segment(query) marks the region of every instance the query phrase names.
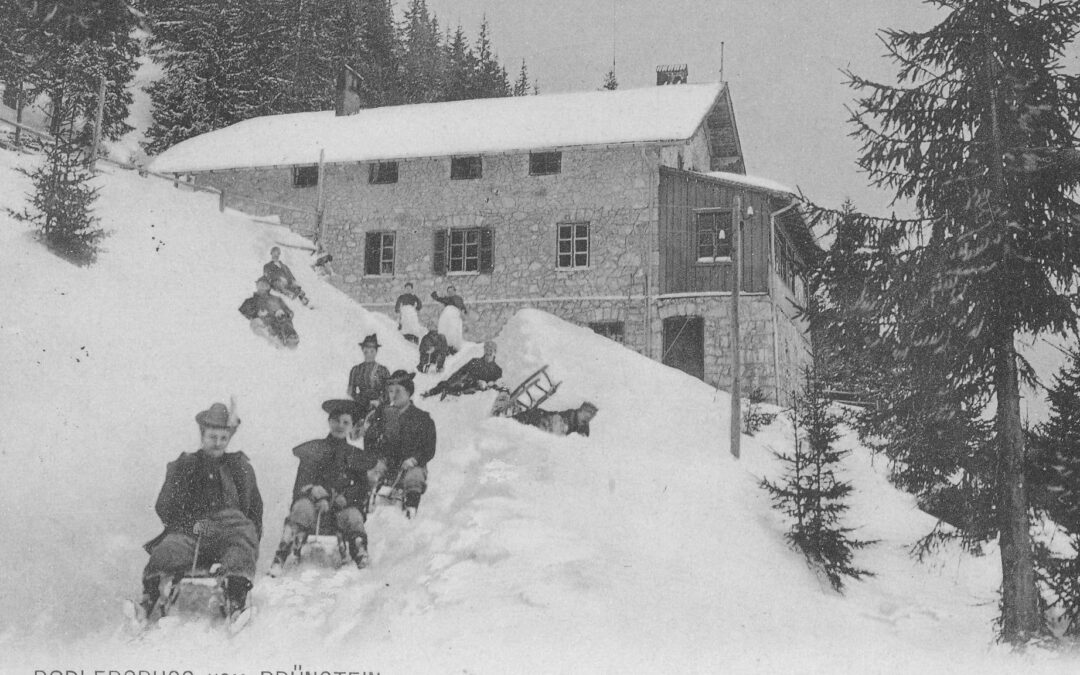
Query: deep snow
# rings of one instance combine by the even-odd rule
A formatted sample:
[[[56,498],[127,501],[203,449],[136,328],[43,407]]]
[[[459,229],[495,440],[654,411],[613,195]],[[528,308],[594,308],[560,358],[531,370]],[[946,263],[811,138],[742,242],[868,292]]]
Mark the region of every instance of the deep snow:
[[[418,403],[435,417],[440,440],[419,519],[410,522],[386,508],[370,519],[372,565],[367,571],[299,569],[277,580],[259,576],[254,593],[257,617],[235,638],[199,622],[167,622],[140,638],[121,621],[121,600],[136,593],[145,555],[140,545],[160,530],[152,507],[168,461],[198,446],[194,413],[235,393],[243,422],[230,448],[250,455],[267,505],[260,571],[266,570],[284,518],[296,464],[290,447],[326,432],[321,400],[344,395],[348,368],[361,358],[358,340],[374,331],[384,346],[379,359],[391,368],[416,366],[416,350],[399,336],[392,318],[366,311],[312,273],[305,241],[281,227],[218,211],[216,198],[173,188],[170,183],[106,167],[97,209],[110,236],[96,266],[76,269],[36,244],[25,225],[0,214],[0,282],[7,293],[0,317],[0,362],[3,371],[0,423],[0,570],[0,670],[130,668],[224,672],[370,670],[393,672],[1013,672],[1066,672],[1078,666],[1053,653],[1011,656],[992,643],[998,573],[995,556],[975,560],[951,551],[920,565],[906,551],[934,522],[884,480],[884,466],[845,436],[854,452],[846,468],[857,489],[848,519],[861,537],[882,540],[856,560],[878,574],[837,596],[783,542],[784,525],[755,483],[777,469],[768,451],[789,445],[791,430],[782,419],[743,443],[743,460],[728,456],[726,394],[537,310],[520,311],[498,337],[500,361],[511,386],[543,363],[563,385],[550,407],[569,407],[589,399],[600,407],[591,437],[556,438],[507,420],[487,418],[494,393]],[[294,307],[301,344],[295,352],[276,350],[252,334],[237,311],[276,242],[317,308]],[[0,206],[18,207],[29,182],[10,168],[33,160],[0,150]],[[481,351],[470,345],[447,363],[448,372]],[[439,378],[421,375],[418,392]]]

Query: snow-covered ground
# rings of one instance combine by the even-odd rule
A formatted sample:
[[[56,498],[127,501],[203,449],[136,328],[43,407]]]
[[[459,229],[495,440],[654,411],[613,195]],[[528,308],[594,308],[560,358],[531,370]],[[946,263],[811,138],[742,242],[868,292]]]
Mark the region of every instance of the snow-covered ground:
[[[879,544],[858,555],[857,562],[878,575],[837,596],[783,542],[784,525],[755,483],[777,469],[769,453],[790,443],[790,428],[782,419],[744,443],[742,461],[729,457],[725,394],[550,315],[526,309],[513,318],[498,338],[507,383],[514,384],[543,363],[562,383],[554,409],[593,400],[600,408],[591,437],[558,438],[487,414],[494,394],[419,403],[435,417],[440,440],[419,519],[408,522],[390,508],[370,518],[372,566],[365,571],[299,568],[279,579],[257,578],[253,622],[234,638],[203,623],[166,621],[157,629],[135,637],[121,618],[122,599],[136,595],[146,556],[140,545],[160,530],[152,507],[168,461],[198,445],[194,413],[235,393],[243,422],[230,448],[250,455],[267,507],[259,573],[265,570],[279,534],[296,466],[291,447],[327,432],[320,401],[344,395],[348,368],[360,359],[359,339],[377,331],[388,367],[415,367],[416,348],[399,338],[391,318],[366,311],[313,274],[304,241],[285,229],[217,210],[216,198],[173,188],[169,183],[106,167],[97,210],[109,235],[95,267],[74,268],[37,245],[25,225],[0,213],[0,283],[6,292],[0,319],[0,672],[127,668],[208,672],[340,671],[514,673],[519,672],[1074,672],[1080,665],[1048,652],[1015,657],[993,643],[997,560],[943,553],[925,565],[910,559],[908,548],[933,522],[884,479],[884,465],[853,443],[848,472],[857,489],[848,522]],[[276,243],[317,308],[296,307],[297,351],[278,351],[254,335],[237,311]],[[29,181],[11,168],[33,160],[0,150],[0,207],[19,207]],[[451,370],[481,351],[472,344],[447,363]],[[433,385],[437,376],[421,376],[418,391]]]

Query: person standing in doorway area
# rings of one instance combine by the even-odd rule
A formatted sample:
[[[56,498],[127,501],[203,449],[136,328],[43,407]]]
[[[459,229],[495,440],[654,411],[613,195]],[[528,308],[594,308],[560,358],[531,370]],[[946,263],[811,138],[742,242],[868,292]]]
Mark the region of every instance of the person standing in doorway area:
[[[360,343],[364,356],[364,361],[351,369],[348,381],[348,395],[361,406],[361,412],[365,414],[372,409],[387,401],[386,383],[390,376],[388,369],[376,361],[378,350],[381,346],[378,341],[376,334],[370,334]]]
[[[422,308],[421,300],[413,292],[413,283],[405,283],[404,292],[396,299],[395,310],[399,318],[398,327],[405,338],[411,342],[418,343],[423,332],[418,315]]]
[[[436,290],[432,292],[431,297],[444,305],[438,321],[438,332],[446,338],[451,355],[457,353],[463,345],[463,315],[467,314],[466,306],[461,296],[457,294],[455,287],[448,285],[446,296],[439,296]]]

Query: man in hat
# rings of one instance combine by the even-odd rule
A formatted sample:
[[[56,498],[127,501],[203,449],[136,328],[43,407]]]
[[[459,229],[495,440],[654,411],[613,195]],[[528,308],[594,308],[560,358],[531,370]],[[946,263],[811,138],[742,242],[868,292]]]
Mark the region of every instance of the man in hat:
[[[288,347],[296,347],[298,343],[298,336],[292,323],[293,313],[282,299],[270,292],[270,281],[265,277],[260,277],[256,282],[256,292],[242,303],[239,309],[240,313],[250,320],[252,330],[265,337],[271,338]]]
[[[428,477],[427,464],[433,458],[436,448],[436,427],[430,415],[413,404],[411,398],[415,390],[414,374],[398,369],[390,377],[387,384],[389,404],[378,408],[366,426],[364,436],[364,447],[380,459],[374,473],[380,478],[384,472],[397,477],[395,482],[403,488],[404,494],[403,508],[410,519],[415,514],[421,496],[425,491]]]
[[[194,453],[183,453],[167,467],[166,477],[154,507],[165,526],[164,531],[144,546],[151,555],[143,574],[143,608],[148,616],[156,604],[163,587],[174,581],[195,564],[222,564],[226,591],[235,611],[243,610],[255,570],[262,529],[263,505],[253,468],[243,452],[224,452],[241,420],[223,404],[216,403],[196,415],[201,437],[201,447]]]
[[[351,369],[348,382],[348,395],[361,406],[361,412],[365,414],[387,400],[386,389],[386,383],[390,375],[388,369],[376,361],[377,353],[380,346],[376,334],[369,334],[360,344],[365,360]]]
[[[368,558],[364,509],[370,488],[368,472],[376,467],[375,456],[347,443],[354,426],[363,419],[358,403],[352,400],[335,399],[323,402],[322,407],[328,414],[329,434],[324,438],[310,441],[295,447],[292,453],[300,459],[292,495],[292,504],[270,572],[273,577],[279,575],[291,551],[297,550],[309,534],[337,533],[345,540],[351,558],[359,569],[367,566]]]
[[[263,270],[264,275],[270,282],[272,287],[280,293],[299,299],[305,306],[309,305],[309,301],[302,289],[297,283],[295,277],[288,266],[280,261],[281,251],[279,247],[275,246],[270,250],[271,261],[265,264]]]
[[[422,330],[418,314],[422,308],[421,300],[413,292],[413,284],[410,282],[405,284],[404,291],[397,299],[395,306],[395,311],[399,316],[398,327],[405,338],[415,344],[419,341]]]
[[[495,361],[497,350],[497,344],[493,341],[486,341],[484,345],[484,357],[473,358],[448,378],[423,394],[425,398],[434,395],[441,395],[442,399],[449,395],[458,395],[474,393],[480,390],[485,390],[497,382],[502,376],[502,369]]]
[[[588,438],[590,432],[589,423],[598,411],[598,407],[586,400],[578,408],[559,411],[549,411],[539,408],[534,408],[513,417],[516,421],[539,428],[555,435],[568,435],[575,432]]]

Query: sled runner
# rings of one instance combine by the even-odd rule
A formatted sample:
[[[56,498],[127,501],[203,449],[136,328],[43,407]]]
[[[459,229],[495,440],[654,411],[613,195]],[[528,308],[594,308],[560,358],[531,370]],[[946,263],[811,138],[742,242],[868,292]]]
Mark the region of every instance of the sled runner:
[[[204,617],[223,620],[230,632],[235,633],[248,623],[251,617],[250,604],[239,605],[232,600],[226,589],[227,579],[220,564],[216,563],[209,568],[197,568],[175,575],[162,575],[157,600],[149,609],[132,600],[125,608],[125,612],[132,620],[143,628],[149,627],[165,616]]]
[[[403,467],[396,474],[392,480],[385,472],[379,482],[371,491],[367,506],[367,513],[373,511],[376,506],[397,503],[404,511],[404,488],[401,483],[406,471]]]
[[[528,377],[512,391],[499,387],[499,393],[492,408],[491,415],[509,417],[531,410],[539,405],[555,394],[561,383],[553,382],[545,365]]]

